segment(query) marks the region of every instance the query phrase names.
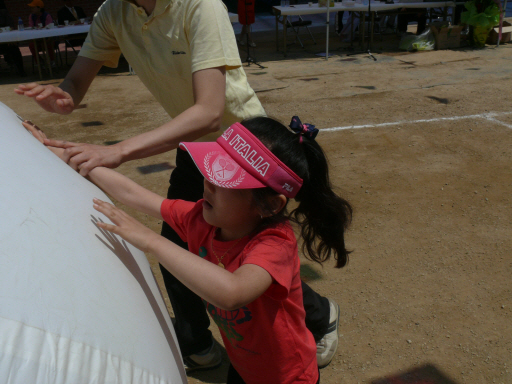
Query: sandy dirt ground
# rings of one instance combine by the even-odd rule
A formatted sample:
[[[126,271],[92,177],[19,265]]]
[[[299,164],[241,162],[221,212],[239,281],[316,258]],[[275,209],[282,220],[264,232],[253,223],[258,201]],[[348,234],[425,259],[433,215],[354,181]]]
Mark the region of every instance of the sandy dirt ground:
[[[288,58],[276,52],[272,33],[255,37],[259,44],[255,53],[266,68],[247,67],[246,71],[268,114],[286,123],[295,115],[321,129],[318,139],[329,156],[334,183],[355,208],[353,224],[347,236],[348,246],[353,250],[349,265],[341,270],[335,270],[330,262],[322,268],[303,259],[303,276],[316,291],[337,301],[342,309],[338,351],[332,363],[321,371],[321,383],[415,383],[419,384],[512,383],[512,262],[511,253],[512,209],[512,112],[510,100],[512,80],[512,44],[478,50],[468,49],[411,53],[390,52],[376,55],[377,62],[364,55],[348,56],[333,43],[333,56],[327,61],[314,55],[323,49],[319,45],[304,50],[292,45]],[[106,71],[96,78],[80,109],[68,116],[57,116],[42,111],[30,100],[14,95],[12,91],[17,81],[1,77],[0,100],[24,117],[36,122],[52,137],[99,144],[109,144],[151,129],[166,121],[168,117],[137,78],[122,70]],[[171,153],[123,164],[119,171],[159,194],[165,195],[175,153]],[[188,383],[223,383],[227,369],[227,356],[218,370],[190,374]],[[130,211],[150,228],[159,231],[161,222]],[[148,255],[154,271],[158,274],[154,258]],[[212,325],[216,338],[220,340],[216,327]],[[44,83],[59,83],[58,79]]]

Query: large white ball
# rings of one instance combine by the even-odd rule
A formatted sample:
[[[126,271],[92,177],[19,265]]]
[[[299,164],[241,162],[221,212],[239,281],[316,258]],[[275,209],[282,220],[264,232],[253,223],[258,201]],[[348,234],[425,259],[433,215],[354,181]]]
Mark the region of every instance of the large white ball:
[[[118,237],[100,231],[94,224],[95,220],[109,221],[91,207],[93,196],[109,202],[106,195],[55,156],[27,132],[14,112],[0,102],[0,262],[0,382],[4,384],[116,383],[161,384],[187,382],[174,331],[159,290],[144,254]]]

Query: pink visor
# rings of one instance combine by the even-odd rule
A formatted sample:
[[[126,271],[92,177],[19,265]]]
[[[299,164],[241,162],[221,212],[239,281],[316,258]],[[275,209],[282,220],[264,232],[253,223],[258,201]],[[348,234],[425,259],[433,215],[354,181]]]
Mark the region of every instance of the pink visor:
[[[303,180],[299,177],[284,164],[250,132],[240,123],[235,123],[225,131],[223,135],[214,142],[188,142],[180,143],[180,148],[188,151],[202,175],[211,183],[220,187],[232,189],[243,189],[262,188],[267,186],[289,198],[294,198],[302,186]]]

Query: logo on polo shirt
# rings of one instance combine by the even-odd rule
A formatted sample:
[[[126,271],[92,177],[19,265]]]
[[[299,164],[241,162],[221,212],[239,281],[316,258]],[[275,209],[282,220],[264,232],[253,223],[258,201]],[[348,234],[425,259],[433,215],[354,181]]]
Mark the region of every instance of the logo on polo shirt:
[[[264,160],[262,156],[258,155],[257,151],[251,147],[251,145],[244,140],[241,136],[237,134],[229,140],[233,132],[233,129],[226,130],[222,136],[234,150],[252,166],[258,173],[264,177],[270,167],[270,164]]]
[[[173,49],[172,54],[175,55],[186,54],[186,52],[184,51],[174,51]]]

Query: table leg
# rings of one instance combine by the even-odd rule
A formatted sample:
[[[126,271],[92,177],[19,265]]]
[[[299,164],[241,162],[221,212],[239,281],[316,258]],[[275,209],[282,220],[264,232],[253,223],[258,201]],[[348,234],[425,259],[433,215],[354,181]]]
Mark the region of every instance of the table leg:
[[[287,54],[287,15],[284,15],[283,18],[283,25],[284,43],[284,55],[286,58]]]
[[[37,44],[37,40],[35,38],[33,41],[34,45],[34,49],[36,58],[36,61],[38,68],[40,80],[42,80],[42,75],[40,62],[39,57],[39,52]]]
[[[371,19],[370,30],[371,28],[370,48],[373,44],[374,32],[374,24],[375,12],[372,12],[371,15]]]
[[[354,12],[350,12],[351,16],[351,26],[350,43],[350,47],[353,47],[353,40],[354,24]]]
[[[361,48],[365,47],[364,46],[365,36],[365,20],[366,12],[362,12],[362,24],[360,24],[360,26],[359,30],[363,32],[362,33],[361,35],[362,37]]]
[[[278,28],[279,30],[278,24],[279,26],[279,16],[277,13],[275,17],[276,25],[276,51],[279,51],[279,46],[278,48],[279,40],[279,33]]]
[[[49,52],[46,39],[43,39],[45,50],[45,54],[46,60],[49,70],[50,74],[50,78],[54,79],[53,78],[53,75],[51,65],[49,54]]]

